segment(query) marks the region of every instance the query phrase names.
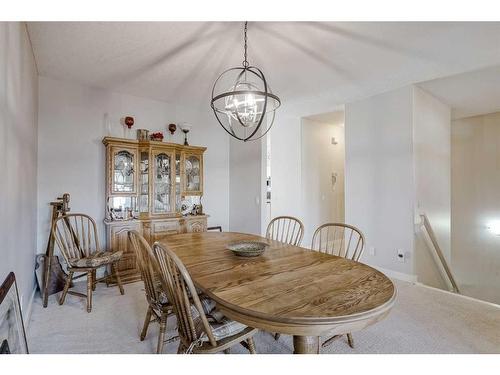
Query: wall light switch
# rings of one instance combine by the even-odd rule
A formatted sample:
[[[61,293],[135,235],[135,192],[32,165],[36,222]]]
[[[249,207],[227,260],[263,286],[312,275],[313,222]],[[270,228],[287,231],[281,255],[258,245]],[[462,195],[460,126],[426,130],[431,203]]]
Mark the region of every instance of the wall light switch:
[[[374,256],[376,255],[376,251],[375,247],[369,247],[369,254],[370,256]]]

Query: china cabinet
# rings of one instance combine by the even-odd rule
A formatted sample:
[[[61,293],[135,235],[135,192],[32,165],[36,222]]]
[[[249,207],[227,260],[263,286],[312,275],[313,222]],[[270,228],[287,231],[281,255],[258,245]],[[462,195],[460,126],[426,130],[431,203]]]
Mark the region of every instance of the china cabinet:
[[[142,234],[150,244],[163,239],[168,235],[181,233],[207,231],[207,215],[202,213],[201,198],[203,194],[203,154],[207,148],[154,141],[125,139],[121,138],[105,137],[102,142],[106,148],[106,216],[105,220],[107,248],[114,251],[122,250],[124,254],[119,264],[119,271],[123,282],[132,282],[140,279],[133,250],[130,246],[127,235],[129,230],[136,230]]]

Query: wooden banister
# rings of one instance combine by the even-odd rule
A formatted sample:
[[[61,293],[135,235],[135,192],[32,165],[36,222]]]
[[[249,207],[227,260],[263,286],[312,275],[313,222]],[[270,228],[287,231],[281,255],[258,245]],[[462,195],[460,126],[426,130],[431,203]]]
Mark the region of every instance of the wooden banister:
[[[452,287],[452,291],[456,293],[460,294],[458,286],[454,278],[452,273],[439,245],[435,234],[428,218],[425,214],[421,214],[422,222],[425,229],[429,237],[438,258],[441,263],[441,265],[445,272]]]

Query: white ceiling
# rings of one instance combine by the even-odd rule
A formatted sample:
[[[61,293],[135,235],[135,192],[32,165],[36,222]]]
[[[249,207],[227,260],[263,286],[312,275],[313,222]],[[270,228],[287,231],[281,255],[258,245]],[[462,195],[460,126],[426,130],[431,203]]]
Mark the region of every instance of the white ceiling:
[[[340,109],[340,110],[309,116],[304,117],[305,119],[321,123],[327,123],[337,125],[343,125],[344,123],[344,118],[345,114],[343,109]]]
[[[500,23],[384,23],[250,22],[249,27],[249,61],[262,68],[273,90],[284,102],[327,95],[333,106],[406,85],[470,71],[500,65]],[[138,23],[112,22],[100,23],[56,22],[38,23],[27,23],[40,75],[108,89],[118,92],[173,102],[179,101],[197,105],[208,105],[213,82],[224,69],[242,63],[242,23],[206,22],[184,22]]]
[[[422,83],[417,86],[419,86],[450,106],[452,109],[452,118],[455,119],[496,112],[500,111],[500,66],[465,73],[437,79]]]

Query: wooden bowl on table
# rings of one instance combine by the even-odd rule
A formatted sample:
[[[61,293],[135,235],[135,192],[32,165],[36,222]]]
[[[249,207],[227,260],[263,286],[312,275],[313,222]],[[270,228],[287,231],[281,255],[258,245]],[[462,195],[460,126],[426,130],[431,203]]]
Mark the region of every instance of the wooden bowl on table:
[[[227,249],[231,250],[236,256],[247,257],[255,257],[261,255],[265,250],[268,246],[268,244],[264,242],[256,241],[241,241],[237,242],[231,243],[227,245]]]

